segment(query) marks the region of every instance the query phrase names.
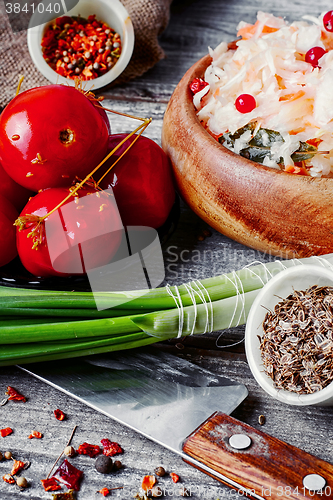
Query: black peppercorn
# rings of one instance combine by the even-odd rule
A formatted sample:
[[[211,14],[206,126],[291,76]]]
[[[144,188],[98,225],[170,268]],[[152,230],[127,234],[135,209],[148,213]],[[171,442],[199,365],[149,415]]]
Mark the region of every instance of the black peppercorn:
[[[119,470],[121,467],[122,469],[122,465],[121,461],[117,460],[114,462],[114,469]]]
[[[154,472],[157,476],[162,477],[166,474],[166,473],[165,469],[161,466],[160,466],[156,468],[155,468]]]
[[[99,455],[96,459],[95,463],[95,467],[97,471],[103,474],[107,474],[111,472],[113,465],[112,459],[108,456],[103,455]]]

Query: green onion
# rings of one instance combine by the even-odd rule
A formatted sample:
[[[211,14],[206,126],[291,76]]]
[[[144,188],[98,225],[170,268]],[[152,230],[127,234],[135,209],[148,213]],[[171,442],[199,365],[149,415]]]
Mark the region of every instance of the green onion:
[[[231,327],[240,325],[245,323],[248,313],[253,302],[260,290],[253,290],[255,291],[245,293],[243,297],[237,301],[232,297],[212,302],[212,315],[208,304],[200,304],[196,306],[190,306],[184,307],[183,312],[184,316],[183,321],[183,327],[181,331],[182,336],[186,336],[192,334],[200,334],[208,332],[208,325],[211,315],[213,319],[213,327],[214,331],[222,330]],[[131,318],[133,322],[145,332],[161,340],[168,338],[173,338],[178,331],[179,327],[179,311],[174,309],[166,311],[150,313],[143,315],[139,315]]]
[[[129,333],[142,332],[142,330],[128,317],[110,318],[92,320],[59,322],[58,323],[55,317],[53,323],[46,322],[38,324],[32,322],[24,326],[24,329],[21,324],[16,325],[14,320],[12,326],[2,326],[0,330],[0,344],[12,344],[48,342],[54,340],[62,341],[61,340],[89,338],[105,336],[113,338]],[[3,347],[1,347],[0,360],[3,359]]]
[[[75,357],[142,346],[181,335],[200,334],[211,330],[215,331],[245,323],[250,308],[258,292],[271,277],[285,268],[305,263],[325,265],[314,257],[306,259],[270,262],[264,265],[258,264],[235,272],[182,285],[178,287],[164,287],[148,291],[114,292],[98,292],[99,304],[106,307],[98,312],[93,292],[74,292],[34,290],[0,287],[0,366]],[[182,306],[182,316],[177,306],[177,290]],[[325,257],[329,265],[333,264],[333,253]]]

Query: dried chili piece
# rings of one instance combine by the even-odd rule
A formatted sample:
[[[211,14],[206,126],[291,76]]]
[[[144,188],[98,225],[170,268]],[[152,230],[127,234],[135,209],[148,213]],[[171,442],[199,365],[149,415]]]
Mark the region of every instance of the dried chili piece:
[[[155,476],[153,475],[145,475],[142,481],[142,485],[141,486],[143,490],[147,492],[148,491],[152,489],[157,482],[157,480]]]
[[[29,436],[28,438],[30,439],[34,438],[41,439],[43,436],[43,434],[37,431],[32,431],[32,432]]]
[[[64,484],[68,487],[78,491],[80,487],[80,482],[83,476],[83,472],[76,468],[66,459],[63,462],[53,475],[53,477]]]
[[[75,500],[74,491],[75,490],[69,490],[68,492],[64,493],[60,493],[54,494],[52,495],[53,499],[54,500]]]
[[[109,495],[110,494],[110,490],[107,488],[105,487],[101,489],[102,490],[97,491],[105,497]]]
[[[9,400],[26,402],[26,397],[24,396],[11,386],[8,386],[5,394],[9,396],[8,399]]]
[[[52,477],[48,479],[41,480],[41,482],[43,486],[45,491],[56,491],[61,489],[61,487],[58,483],[56,479],[53,477]]]
[[[171,472],[170,475],[172,479],[173,482],[176,483],[180,480],[180,476],[175,473]]]
[[[103,446],[103,454],[107,456],[114,456],[114,455],[123,453],[123,450],[119,444],[115,442],[112,442],[108,439],[102,439],[101,442]]]
[[[101,450],[99,446],[97,445],[92,445],[85,442],[83,444],[79,445],[79,448],[77,449],[77,453],[83,455],[87,455],[92,458],[93,458],[100,454],[101,452]]]
[[[6,427],[8,428],[0,429],[0,435],[3,437],[5,437],[11,434],[13,431],[10,427]]]
[[[61,421],[65,419],[66,417],[64,413],[64,412],[59,409],[55,409],[57,410],[54,410],[54,415],[57,420]]]
[[[15,479],[10,475],[12,474],[5,474],[2,478],[4,482],[11,484],[14,484],[15,483]]]
[[[18,473],[25,468],[25,463],[19,460],[14,460],[13,467],[12,465],[11,475],[14,475]]]

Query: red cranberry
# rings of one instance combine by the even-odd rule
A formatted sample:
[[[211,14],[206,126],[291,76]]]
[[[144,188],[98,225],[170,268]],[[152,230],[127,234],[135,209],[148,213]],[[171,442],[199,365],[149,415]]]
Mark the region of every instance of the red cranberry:
[[[305,61],[312,65],[314,67],[318,67],[318,62],[319,60],[326,52],[324,48],[317,46],[308,50],[305,56]]]
[[[329,11],[324,15],[323,20],[323,24],[326,30],[326,31],[333,32],[333,11]]]
[[[254,97],[252,95],[248,94],[242,94],[237,97],[235,104],[236,108],[239,112],[243,113],[247,113],[252,111],[256,106],[256,101]]]

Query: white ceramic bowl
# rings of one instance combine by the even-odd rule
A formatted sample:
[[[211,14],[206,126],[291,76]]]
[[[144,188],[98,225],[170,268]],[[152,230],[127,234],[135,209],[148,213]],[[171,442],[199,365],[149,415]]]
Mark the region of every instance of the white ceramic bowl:
[[[278,400],[285,403],[293,405],[322,405],[324,406],[333,405],[333,382],[320,391],[312,394],[299,395],[296,393],[280,389],[276,389],[273,385],[273,381],[265,374],[261,356],[259,340],[257,336],[262,336],[264,334],[262,324],[268,309],[273,310],[276,304],[296,290],[304,290],[311,286],[316,284],[322,286],[333,286],[333,271],[327,268],[315,265],[298,265],[295,267],[289,268],[281,272],[272,278],[262,289],[257,296],[250,310],[246,326],[245,339],[245,347],[248,362],[253,375],[261,387],[269,394]]]
[[[123,71],[129,63],[134,47],[134,32],[132,23],[126,10],[119,0],[80,0],[76,6],[65,14],[69,16],[76,16],[80,14],[83,18],[95,14],[97,20],[101,20],[105,22],[113,29],[120,34],[122,42],[122,51],[120,57],[115,66],[102,76],[86,82],[89,87],[93,86],[93,90],[103,87],[115,80]],[[68,79],[57,74],[46,62],[43,57],[41,47],[41,40],[46,29],[50,22],[46,22],[35,27],[29,28],[27,36],[29,52],[34,63],[41,73],[52,83],[65,84],[75,86],[74,80]],[[32,16],[30,24],[34,24],[34,16]]]

